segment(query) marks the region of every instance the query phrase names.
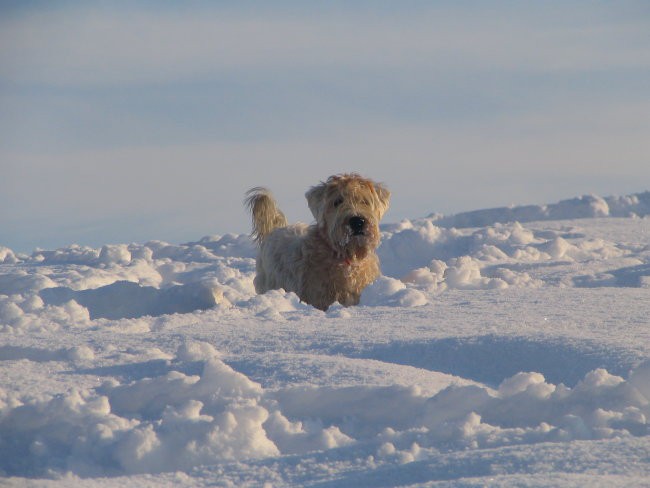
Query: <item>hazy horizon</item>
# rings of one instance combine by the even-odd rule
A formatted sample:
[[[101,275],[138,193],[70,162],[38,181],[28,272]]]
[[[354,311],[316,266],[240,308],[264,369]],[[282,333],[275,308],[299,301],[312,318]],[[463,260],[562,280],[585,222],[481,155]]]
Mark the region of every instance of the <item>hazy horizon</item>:
[[[394,194],[385,221],[517,204],[542,204],[591,193],[608,197],[650,190],[650,95],[646,84],[650,74],[650,7],[642,2],[548,2],[533,4],[510,2],[403,2],[398,5],[381,2],[239,3],[227,6],[204,2],[111,2],[96,4],[68,1],[49,5],[36,2],[3,2],[0,11],[0,244],[21,252],[76,243],[86,245],[154,240],[191,241],[208,234],[249,232],[249,220],[241,203],[246,189],[263,184],[273,191],[290,220],[311,220],[303,195],[307,188],[334,173],[355,171],[387,184]]]

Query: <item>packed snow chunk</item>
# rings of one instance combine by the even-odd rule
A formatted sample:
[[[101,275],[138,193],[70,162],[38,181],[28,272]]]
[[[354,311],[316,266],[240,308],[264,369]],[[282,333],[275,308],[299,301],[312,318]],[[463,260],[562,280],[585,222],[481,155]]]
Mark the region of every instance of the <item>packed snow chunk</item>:
[[[492,262],[499,261],[503,261],[508,259],[508,255],[495,245],[491,245],[485,244],[473,255],[478,259],[482,261]]]
[[[577,261],[600,260],[614,258],[624,255],[626,251],[611,243],[607,242],[602,239],[594,239],[584,240],[573,245],[559,235],[558,237],[540,246],[540,250],[544,253],[549,255],[553,259],[561,259],[571,261]]]
[[[634,386],[650,403],[650,361],[645,361],[632,370],[629,380],[631,385]]]
[[[104,473],[105,466],[101,463],[110,463],[111,445],[114,439],[132,427],[135,423],[111,414],[108,401],[105,397],[75,390],[68,394],[41,400],[33,400],[4,410],[0,420],[0,468],[6,475],[39,476],[58,471],[63,472],[71,470],[83,475],[96,475]]]
[[[292,422],[282,415],[281,411],[274,411],[264,425],[266,432],[283,454],[298,454],[335,448],[355,443],[354,439],[342,433],[338,427],[334,426],[324,428],[321,422],[309,421],[304,422],[300,421]]]
[[[40,311],[45,305],[42,299],[37,295],[31,295],[24,298],[22,302],[20,302],[20,307],[27,313]]]
[[[421,292],[413,288],[408,288],[405,283],[397,279],[381,276],[363,290],[360,300],[360,305],[365,306],[387,306],[416,307],[426,305],[428,301],[425,295]]]
[[[553,220],[584,218],[605,217],[609,215],[609,207],[606,200],[596,195],[586,195],[584,196],[561,201],[556,204],[548,205],[548,219]]]
[[[19,260],[11,249],[0,245],[0,264],[15,264],[19,262]]]
[[[589,199],[589,206],[593,213],[591,214],[595,217],[605,217],[609,215],[610,211],[609,206],[605,199],[595,195],[591,195]]]
[[[489,278],[481,276],[481,267],[478,261],[469,256],[461,256],[461,257],[450,260],[449,265],[444,274],[446,283],[449,288],[466,289],[496,289],[507,288],[508,284],[502,278]]]
[[[328,309],[326,313],[327,316],[333,318],[343,318],[345,319],[353,317],[349,310],[338,302],[334,302]]]
[[[394,445],[390,442],[383,442],[377,451],[377,455],[380,457],[386,457],[394,455],[396,453],[396,449]]]
[[[545,385],[552,387],[548,393],[548,394],[552,393],[555,388],[545,383],[545,379],[543,375],[539,373],[528,373],[520,372],[511,377],[506,379],[499,385],[498,390],[499,395],[503,398],[513,396],[519,393],[535,390],[539,391],[539,385]]]
[[[207,361],[205,364],[201,381],[196,385],[200,390],[209,389],[212,395],[216,392],[220,395],[226,398],[237,398],[256,399],[262,394],[263,390],[260,384],[253,381],[243,374],[236,371],[218,358],[214,358]]]
[[[131,262],[132,256],[128,246],[123,244],[117,245],[104,245],[101,249],[98,259],[99,263],[109,266],[114,265],[127,265]]]
[[[128,246],[128,251],[130,252],[132,261],[141,260],[150,263],[153,261],[153,250],[145,246],[136,244],[132,244]]]
[[[56,287],[57,285],[52,279],[39,273],[28,273],[27,271],[19,270],[17,271],[4,274],[0,274],[0,294],[9,295],[19,294],[24,295],[32,294],[49,287]]]
[[[213,358],[220,358],[220,353],[212,345],[206,342],[195,341],[193,342],[186,342],[179,346],[176,356],[179,361],[194,361],[207,360]]]
[[[73,347],[67,351],[67,356],[69,360],[76,361],[89,361],[95,358],[94,350],[88,346],[81,345]]]
[[[113,411],[122,416],[144,419],[141,424],[127,434],[115,449],[117,459],[124,470],[129,473],[149,473],[178,470],[188,470],[195,466],[226,460],[236,460],[279,455],[280,451],[268,437],[263,427],[269,416],[268,410],[259,404],[263,391],[260,385],[237,372],[215,357],[215,350],[206,344],[193,344],[181,348],[176,360],[206,356],[211,357],[205,362],[200,376],[188,376],[177,371],[172,371],[161,377],[142,379],[127,385],[106,385],[103,390],[110,400]]]
[[[272,319],[276,319],[281,318],[281,313],[288,312],[293,312],[298,310],[307,311],[317,310],[299,300],[301,299],[293,292],[287,292],[281,288],[276,290],[270,290],[262,294],[258,294],[247,300],[237,303],[239,307],[246,309],[257,315]]]
[[[167,406],[177,407],[192,398],[203,401],[210,407],[221,407],[226,404],[236,401],[248,400],[257,401],[262,392],[261,386],[253,382],[244,375],[234,370],[217,358],[213,358],[205,362],[201,376],[189,375],[173,370],[163,376],[152,378],[145,378],[126,385],[107,385],[102,393],[107,395],[110,399],[113,410],[121,415],[136,415],[148,418],[159,418]]]
[[[445,272],[445,278],[449,286],[458,288],[480,282],[482,280],[481,273],[480,264],[469,256],[463,256],[452,260],[451,259],[450,265]]]
[[[13,324],[22,317],[24,313],[21,307],[20,307],[12,300],[6,296],[0,295],[0,324]]]
[[[514,244],[519,245],[524,245],[532,243],[536,240],[534,234],[531,230],[525,228],[518,222],[514,222],[511,227],[510,232],[509,241]]]
[[[584,260],[589,259],[606,259],[615,258],[623,255],[628,252],[602,239],[590,239],[577,243],[576,248],[583,253],[573,257]]]
[[[195,262],[211,262],[217,258],[211,251],[201,244],[193,243],[185,245],[174,245],[160,241],[149,241],[144,245],[152,250],[154,260],[167,259],[188,263]]]
[[[35,251],[32,255],[32,259],[43,264],[75,264],[92,266],[96,265],[99,255],[99,250],[85,246],[80,246],[75,244],[65,248],[61,248],[53,251],[47,251],[41,250]]]
[[[437,260],[432,260],[428,267],[418,268],[411,271],[402,279],[403,282],[412,284],[419,289],[423,289],[428,292],[443,291],[446,287],[444,274],[447,266],[443,261]]]
[[[612,196],[606,198],[610,211],[610,216],[625,217],[630,217],[635,216],[642,217],[650,214],[650,191],[645,191],[647,192],[623,196]]]
[[[496,224],[492,227],[488,227],[484,230],[478,232],[473,236],[478,242],[482,242],[496,246],[505,244],[522,246],[535,242],[535,237],[532,231],[523,227],[519,222],[514,222],[509,224]]]
[[[89,313],[86,308],[71,300],[64,302],[59,306],[43,306],[42,300],[37,296],[28,297],[24,300],[19,294],[8,297],[0,295],[0,324],[4,329],[19,333],[58,330],[61,326],[70,327],[85,327],[91,324]]]
[[[225,257],[234,257],[255,258],[257,251],[257,246],[251,239],[249,235],[245,234],[238,235],[234,234],[227,234],[223,236],[208,236],[204,237],[197,243],[191,243],[187,245],[199,244],[210,250],[213,255]]]
[[[605,369],[600,368],[590,372],[585,375],[584,379],[579,382],[575,387],[575,391],[590,391],[592,392],[615,387],[625,382],[625,380],[618,376],[612,375]]]
[[[497,268],[492,274],[491,278],[497,278],[503,280],[508,286],[523,287],[539,287],[543,286],[544,282],[538,279],[533,279],[527,272],[517,272],[507,268]]]
[[[221,461],[230,461],[277,456],[279,451],[273,442],[269,440],[262,426],[269,416],[267,410],[257,405],[233,405],[224,411],[214,412],[210,414],[203,413],[205,407],[201,401],[189,400],[185,405],[167,408],[158,423],[146,423],[127,433],[114,450],[116,459],[126,473],[155,473],[182,470],[187,471],[196,466],[215,463]]]
[[[68,300],[57,306],[47,306],[44,311],[39,317],[46,318],[65,326],[82,327],[90,325],[91,319],[88,309],[78,303],[74,300]]]
[[[437,253],[442,252],[441,247],[456,234],[454,230],[443,230],[435,226],[428,220],[416,228],[407,228],[389,236],[384,236],[377,252],[380,259],[383,275],[400,278],[413,269],[424,266],[433,259],[437,257]]]
[[[542,251],[536,247],[530,246],[526,246],[521,248],[514,250],[511,256],[514,260],[522,262],[533,262],[546,261],[551,259],[551,255],[547,253]]]
[[[407,274],[402,280],[403,282],[412,284],[419,288],[424,289],[427,291],[436,291],[443,283],[444,277],[437,275],[427,268],[418,268]]]

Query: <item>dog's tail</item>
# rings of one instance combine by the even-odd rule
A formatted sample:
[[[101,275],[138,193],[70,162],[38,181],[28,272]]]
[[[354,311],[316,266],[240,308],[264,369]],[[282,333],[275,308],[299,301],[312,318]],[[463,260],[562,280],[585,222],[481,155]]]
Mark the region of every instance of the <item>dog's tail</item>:
[[[264,240],[274,229],[287,226],[287,220],[285,216],[279,209],[275,200],[268,189],[261,187],[256,187],[249,190],[246,194],[245,204],[251,213],[252,217],[252,238],[260,245]]]

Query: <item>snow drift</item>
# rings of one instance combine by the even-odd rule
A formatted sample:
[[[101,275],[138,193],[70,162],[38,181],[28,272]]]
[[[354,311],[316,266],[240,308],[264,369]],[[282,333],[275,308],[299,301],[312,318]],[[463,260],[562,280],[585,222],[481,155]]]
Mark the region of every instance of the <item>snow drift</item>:
[[[584,197],[549,205],[483,210],[447,217],[437,216],[385,225],[379,253],[384,275],[364,291],[359,307],[333,306],[325,313],[302,303],[295,294],[278,290],[256,296],[253,285],[255,250],[247,236],[213,236],[179,246],[154,240],[143,244],[106,245],[99,249],[75,246],[25,255],[0,247],[0,365],[5,379],[0,386],[0,472],[12,482],[27,478],[50,478],[54,484],[144,480],[164,484],[204,483],[294,486],[331,482],[338,485],[371,486],[426,483],[474,476],[480,484],[499,471],[503,485],[527,476],[530,483],[556,482],[563,476],[593,484],[605,475],[615,485],[635,484],[650,474],[647,456],[650,446],[650,350],[647,289],[650,285],[650,192],[626,197]],[[620,463],[618,469],[592,459],[605,445]],[[573,466],[563,465],[553,446],[573,459]],[[536,464],[540,455],[549,458],[550,468]],[[529,460],[512,464],[516,454]],[[379,475],[390,471],[393,483]]]

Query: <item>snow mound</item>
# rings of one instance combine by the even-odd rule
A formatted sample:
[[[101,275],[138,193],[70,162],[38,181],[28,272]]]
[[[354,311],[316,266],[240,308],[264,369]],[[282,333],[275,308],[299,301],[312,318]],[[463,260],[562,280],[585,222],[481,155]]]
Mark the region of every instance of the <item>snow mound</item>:
[[[376,306],[380,305],[391,306],[414,307],[424,305],[428,303],[426,296],[421,292],[413,288],[409,287],[402,281],[387,277],[381,277],[364,289],[360,301],[360,305],[371,306]]]
[[[589,373],[573,388],[547,383],[541,374],[522,372],[504,380],[496,391],[482,386],[451,386],[431,396],[424,395],[418,387],[374,386],[289,388],[268,391],[222,361],[219,353],[208,343],[183,344],[174,358],[166,362],[167,373],[123,383],[111,377],[97,388],[77,389],[52,397],[21,399],[0,389],[0,469],[11,475],[42,475],[48,472],[73,472],[81,477],[188,470],[196,466],[220,462],[272,457],[360,444],[372,446],[379,457],[412,460],[439,451],[585,439],[603,439],[650,434],[649,362],[637,366],[626,380],[599,368]]]
[[[161,376],[141,379],[125,384],[112,379],[93,390],[76,390],[50,398],[34,399],[24,402],[0,389],[0,469],[9,474],[42,475],[49,471],[72,471],[78,475],[89,476],[188,470],[195,466],[221,461],[278,456],[281,452],[273,439],[287,452],[337,447],[352,441],[335,428],[318,428],[313,424],[305,425],[287,420],[271,402],[264,400],[265,393],[261,386],[220,361],[218,352],[208,344],[190,344],[181,347],[176,358],[168,363],[169,372]],[[183,358],[201,362],[200,375],[189,375],[176,370],[185,364]]]

